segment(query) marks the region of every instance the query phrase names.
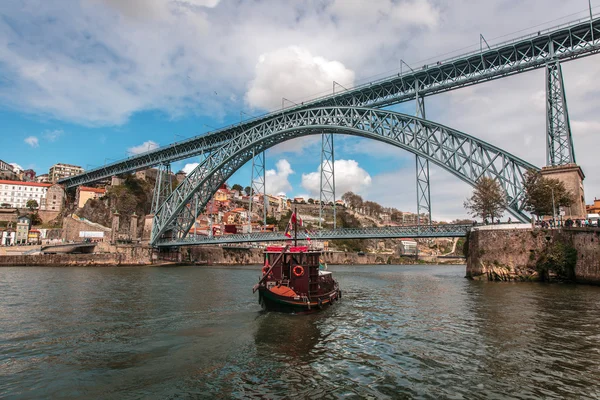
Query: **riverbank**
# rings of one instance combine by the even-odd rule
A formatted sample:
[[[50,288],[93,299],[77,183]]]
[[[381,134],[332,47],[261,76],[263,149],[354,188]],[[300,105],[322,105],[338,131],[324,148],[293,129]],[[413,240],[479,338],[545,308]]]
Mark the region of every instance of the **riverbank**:
[[[212,247],[188,247],[182,248],[180,254],[171,254],[166,261],[166,254],[161,255],[154,252],[152,248],[145,246],[123,245],[106,247],[107,252],[90,254],[63,254],[31,255],[24,254],[0,256],[0,266],[136,266],[177,265],[213,265],[217,266],[250,265],[259,265],[263,263],[263,250],[258,248]],[[421,257],[417,260],[409,256],[403,257],[392,254],[381,254],[373,253],[359,254],[352,252],[323,252],[323,260],[330,265],[404,265],[427,264],[464,264],[465,260],[461,258],[449,258]]]
[[[467,249],[467,277],[472,279],[494,281],[530,281],[559,280],[593,284],[600,284],[600,229],[588,228],[541,229],[526,226],[521,228],[483,229],[475,229],[470,232],[466,245]]]

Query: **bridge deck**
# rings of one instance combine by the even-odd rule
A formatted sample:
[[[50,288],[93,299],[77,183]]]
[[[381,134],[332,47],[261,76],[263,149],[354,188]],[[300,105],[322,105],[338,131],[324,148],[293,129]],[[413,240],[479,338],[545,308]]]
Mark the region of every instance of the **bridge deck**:
[[[312,240],[360,239],[410,238],[462,237],[466,235],[473,225],[460,225],[447,224],[441,225],[401,226],[374,228],[347,228],[331,230],[322,230],[313,232],[309,232],[308,237]],[[256,233],[234,234],[210,237],[205,236],[201,237],[190,236],[181,239],[157,241],[156,246],[161,247],[168,247],[190,245],[201,245],[224,244],[281,241],[288,241],[291,239],[285,236],[282,232],[258,232]],[[298,240],[306,240],[308,235],[298,232]]]

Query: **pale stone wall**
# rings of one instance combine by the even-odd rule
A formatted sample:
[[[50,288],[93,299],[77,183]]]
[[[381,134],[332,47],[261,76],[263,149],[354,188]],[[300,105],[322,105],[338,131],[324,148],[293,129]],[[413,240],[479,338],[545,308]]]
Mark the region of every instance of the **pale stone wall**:
[[[91,224],[85,221],[77,220],[71,217],[67,217],[63,219],[62,239],[66,241],[73,241],[77,242],[82,241],[80,234],[81,231],[85,231],[104,232],[104,241],[110,240],[110,228],[102,226],[98,224]]]

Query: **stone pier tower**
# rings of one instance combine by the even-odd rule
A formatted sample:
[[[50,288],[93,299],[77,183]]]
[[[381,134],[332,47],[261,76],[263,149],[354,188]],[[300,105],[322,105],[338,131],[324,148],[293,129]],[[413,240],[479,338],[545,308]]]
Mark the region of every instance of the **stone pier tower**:
[[[118,233],[120,226],[120,215],[116,209],[113,214],[111,229],[111,242],[115,243],[117,239]]]
[[[581,168],[577,164],[571,163],[569,164],[543,167],[541,171],[541,175],[546,178],[556,179],[562,182],[567,190],[573,194],[573,204],[569,207],[564,207],[565,213],[564,219],[570,218],[573,219],[583,219],[587,217],[585,203],[583,181],[585,176]]]
[[[131,215],[130,226],[130,231],[129,229],[130,234],[130,238],[132,241],[136,241],[138,237],[138,217],[136,213],[135,212]]]

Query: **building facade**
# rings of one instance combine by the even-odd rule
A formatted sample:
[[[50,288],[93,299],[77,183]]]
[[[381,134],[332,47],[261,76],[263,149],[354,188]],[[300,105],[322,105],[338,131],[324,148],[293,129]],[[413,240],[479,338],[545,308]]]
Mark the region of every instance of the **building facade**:
[[[65,200],[65,194],[64,187],[58,184],[54,184],[49,187],[46,193],[46,196],[42,200],[40,207],[40,209],[48,211],[58,211],[62,210]]]
[[[77,187],[76,201],[78,208],[82,208],[86,204],[88,200],[93,199],[97,199],[103,197],[106,193],[106,189],[100,188],[96,188],[81,186]]]
[[[63,178],[74,176],[80,174],[84,172],[83,168],[75,165],[58,163],[50,167],[48,175],[51,183],[55,183],[59,180]]]
[[[17,180],[17,174],[14,170],[13,166],[1,160],[0,161],[0,179],[5,180]]]
[[[48,174],[43,174],[35,177],[35,182],[42,183],[49,183],[49,181],[50,179]]]
[[[51,184],[31,182],[12,181],[6,180],[0,180],[0,204],[7,204],[11,207],[18,208],[26,208],[28,200],[35,200],[40,208],[45,199],[48,188],[52,186]]]
[[[19,216],[17,220],[16,229],[16,236],[15,238],[16,244],[26,244],[28,241],[28,236],[31,225],[31,219],[26,216]]]
[[[34,199],[38,205],[38,209],[44,211],[60,211],[64,203],[64,188],[60,185],[56,184],[14,181],[0,180],[0,206],[8,208],[27,208],[27,202]]]

